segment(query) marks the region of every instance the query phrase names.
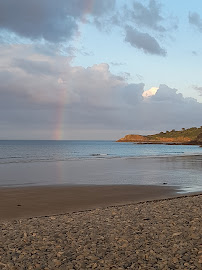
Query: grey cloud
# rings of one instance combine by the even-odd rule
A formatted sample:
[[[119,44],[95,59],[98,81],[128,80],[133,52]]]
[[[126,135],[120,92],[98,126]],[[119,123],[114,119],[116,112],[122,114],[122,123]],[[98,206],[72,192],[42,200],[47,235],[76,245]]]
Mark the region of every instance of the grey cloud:
[[[107,14],[109,15],[103,19],[103,17],[95,17],[93,21],[93,24],[101,31],[103,31],[107,33],[110,33],[111,29],[116,26],[121,27],[122,29],[123,25],[123,21],[126,22],[127,20],[126,18],[122,18],[124,17],[122,13],[117,11],[118,12],[111,12],[111,14]]]
[[[116,0],[106,0],[102,1],[98,0],[88,0],[89,2],[88,4],[90,7],[92,14],[98,16],[102,16],[104,14],[109,13],[113,10],[114,10],[116,4]],[[80,2],[85,2],[82,0],[80,0]]]
[[[93,54],[93,53],[91,50],[90,52],[88,51],[83,47],[81,49],[77,49],[77,48],[73,46],[69,46],[63,49],[65,55],[65,52],[69,55],[73,57],[75,57],[76,54],[81,54],[83,56],[92,56]]]
[[[1,60],[4,65],[0,66],[0,70],[1,88],[11,92],[14,91],[17,93],[22,91],[26,93],[29,98],[32,102],[48,104],[57,104],[61,102],[65,102],[65,104],[78,103],[76,104],[84,103],[93,106],[94,103],[100,106],[108,106],[107,103],[110,103],[113,98],[113,94],[110,101],[108,98],[108,93],[114,92],[119,85],[124,85],[124,78],[111,74],[109,70],[109,66],[105,63],[86,68],[80,67],[71,67],[70,63],[66,57],[56,56],[33,55],[27,56],[26,61],[23,57],[24,49],[19,50],[19,47],[13,48],[11,46],[10,50],[6,47],[3,53],[1,50],[2,56]]]
[[[118,25],[118,26],[122,25],[122,23],[121,14],[118,12],[117,12],[111,16],[109,22],[110,20],[110,24],[114,25]]]
[[[137,79],[140,81],[144,80],[143,79],[143,76],[139,74],[136,74]]]
[[[117,62],[111,62],[110,64],[114,66],[121,66],[126,64],[127,63]]]
[[[202,87],[194,85],[193,88],[194,89],[198,91],[201,96],[202,96]]]
[[[34,43],[36,44],[32,45],[32,49],[38,54],[42,54],[46,55],[51,56],[57,55],[58,51],[60,51],[60,46],[58,45],[57,47],[55,44],[49,43],[47,42],[44,47],[44,44]]]
[[[120,78],[123,78],[121,79],[126,81],[131,78],[131,74],[128,72],[120,72],[119,74]]]
[[[202,104],[191,98],[185,98],[175,89],[170,88],[165,85],[161,85],[155,96],[146,99],[141,96],[144,90],[144,84],[131,84],[122,78],[111,73],[108,65],[104,63],[85,68],[78,66],[73,66],[68,62],[66,57],[50,56],[37,54],[27,56],[27,62],[21,61],[24,54],[24,47],[20,47],[4,48],[2,46],[0,52],[1,56],[0,77],[1,84],[0,91],[0,124],[3,130],[4,137],[11,138],[12,134],[19,134],[19,138],[24,138],[26,133],[26,138],[50,138],[54,132],[62,113],[64,133],[68,134],[79,129],[82,137],[82,131],[86,134],[91,130],[104,130],[104,133],[111,129],[115,137],[118,129],[123,131],[132,129],[145,131],[152,130],[163,130],[175,128],[180,128],[184,126],[201,126]],[[39,76],[44,74],[44,69],[47,69],[45,76]],[[42,72],[36,73],[35,68]],[[13,63],[12,67],[9,63]]]
[[[193,12],[192,14],[190,11],[189,16],[189,23],[193,25],[201,32],[202,32],[202,20],[200,16],[197,12]]]
[[[130,26],[127,26],[126,29],[126,34],[125,41],[130,43],[131,45],[132,46],[142,50],[146,53],[158,55],[162,56],[166,56],[166,51],[162,48],[160,46],[156,39],[148,34],[149,33],[143,33],[135,29]]]
[[[144,84],[142,83],[138,84],[128,84],[124,89],[123,94],[123,98],[126,100],[127,104],[134,106],[135,104],[140,103],[143,99],[142,95],[144,90]]]
[[[129,13],[133,21],[139,26],[145,26],[152,29],[162,32],[166,31],[165,27],[160,24],[161,23],[165,20],[164,19],[160,14],[161,10],[161,5],[157,3],[158,2],[154,0],[150,0],[148,6],[148,7],[137,1],[134,1],[133,4],[133,10],[131,11],[129,11]]]
[[[182,94],[181,93],[177,93],[177,89],[171,88],[166,85],[162,84],[161,84],[156,94],[152,96],[151,97],[152,102],[164,103],[171,104],[176,104],[177,107],[177,104],[198,104],[197,100],[193,98],[189,97],[184,98]]]
[[[14,58],[12,63],[14,67],[16,67],[20,68],[26,72],[27,73],[38,75],[55,75],[55,70],[53,70],[49,63],[46,61],[33,61],[26,59],[18,59],[16,58],[15,60]]]
[[[164,56],[167,54],[166,50],[161,47],[156,39],[153,35],[156,34],[162,38],[165,39],[169,32],[177,29],[177,18],[170,16],[166,17],[161,15],[162,13],[162,5],[155,0],[150,0],[147,6],[140,1],[134,0],[131,5],[125,4],[123,8],[123,13],[119,14],[116,14],[114,22],[119,26],[126,27],[126,40],[133,46],[139,49],[142,49],[146,53],[154,54]],[[128,27],[125,25],[129,25]],[[150,31],[152,34],[151,36]]]
[[[172,89],[165,85],[160,85],[158,90],[156,94],[150,98],[154,101],[163,102],[170,102],[168,103],[179,102],[179,103],[183,102],[184,99],[181,93],[177,93],[177,89]]]
[[[50,42],[56,43],[65,41],[71,38],[72,36],[78,28],[78,20],[82,20],[86,15],[101,16],[114,8],[115,4],[115,0],[75,0],[51,0],[53,1],[45,0],[17,0],[19,1],[11,0],[7,0],[5,1],[0,1],[0,29],[10,31],[20,36],[34,40],[43,39]]]
[[[109,32],[112,28],[116,26],[122,29],[128,23],[136,26],[137,30],[133,29],[133,34],[128,33],[132,31],[127,30],[127,35],[126,39],[133,46],[147,53],[165,56],[166,52],[159,44],[157,40],[148,33],[143,33],[138,30],[140,27],[145,26],[150,29],[162,32],[166,32],[166,28],[162,25],[163,21],[168,22],[161,15],[161,7],[155,0],[150,0],[148,7],[137,1],[134,1],[132,12],[129,8],[129,5],[125,5],[127,10],[125,15],[123,10],[116,10],[116,0],[59,0],[42,0],[44,1],[36,0],[7,0],[5,1],[0,1],[0,42],[5,43],[26,44],[34,42],[36,43],[40,41],[42,43],[36,45],[36,50],[43,52],[48,55],[53,55],[58,53],[62,55],[68,54],[68,48],[65,48],[65,42],[70,41],[79,31],[79,22],[94,24],[99,30]],[[83,50],[74,50],[69,53],[72,58],[79,53],[87,56],[92,54]]]
[[[40,1],[36,0],[32,1],[21,0],[17,1],[11,0],[6,1],[0,1],[0,25],[1,29],[5,29],[13,32],[23,37],[29,38],[34,40],[43,38],[51,42],[58,42],[63,41],[67,38],[72,36],[73,32],[77,30],[77,26],[76,22],[74,18],[68,15],[65,9],[64,1],[63,0],[59,9],[58,4],[54,1],[46,1],[48,0]]]

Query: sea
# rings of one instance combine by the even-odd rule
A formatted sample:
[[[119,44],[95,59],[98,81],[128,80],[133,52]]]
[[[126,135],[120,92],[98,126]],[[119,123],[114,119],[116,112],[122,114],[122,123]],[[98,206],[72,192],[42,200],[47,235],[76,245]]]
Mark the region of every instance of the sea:
[[[47,185],[162,185],[175,186],[179,192],[193,192],[202,191],[202,147],[191,145],[176,145],[123,143],[112,141],[90,141],[68,140],[64,141],[40,140],[0,140],[0,187],[42,186]]]

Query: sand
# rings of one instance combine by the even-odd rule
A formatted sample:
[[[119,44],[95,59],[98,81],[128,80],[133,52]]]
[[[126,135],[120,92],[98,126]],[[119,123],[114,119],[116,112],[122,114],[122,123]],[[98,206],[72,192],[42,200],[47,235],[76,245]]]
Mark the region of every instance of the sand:
[[[31,217],[67,213],[81,211],[102,207],[145,201],[149,200],[160,199],[177,196],[175,188],[164,186],[148,186],[120,185],[118,186],[48,186],[38,187],[4,188],[0,188],[0,195],[1,200],[0,209],[0,220],[7,219],[13,219],[25,217]]]

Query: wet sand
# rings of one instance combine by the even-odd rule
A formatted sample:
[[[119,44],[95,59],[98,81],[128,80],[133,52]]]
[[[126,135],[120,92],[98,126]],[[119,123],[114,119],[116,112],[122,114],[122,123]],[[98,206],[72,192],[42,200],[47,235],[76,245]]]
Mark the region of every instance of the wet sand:
[[[53,215],[87,210],[109,206],[121,205],[139,202],[149,201],[179,196],[174,188],[166,186],[145,186],[123,185],[116,185],[111,186],[55,186],[31,187],[9,188],[0,188],[0,195],[1,200],[0,207],[0,220],[14,219],[35,217]]]

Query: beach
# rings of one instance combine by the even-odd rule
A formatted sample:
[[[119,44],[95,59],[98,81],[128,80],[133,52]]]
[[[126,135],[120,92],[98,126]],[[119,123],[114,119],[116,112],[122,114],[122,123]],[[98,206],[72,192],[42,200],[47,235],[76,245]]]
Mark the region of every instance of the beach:
[[[53,186],[31,187],[7,188],[0,188],[0,195],[1,200],[0,209],[0,220],[5,219],[11,219],[27,217],[28,218],[47,215],[68,213],[70,212],[83,211],[101,207],[103,207],[133,203],[150,200],[159,199],[170,197],[177,196],[175,188],[164,186],[149,186],[144,185],[140,186],[130,185],[112,185],[110,186]]]
[[[164,186],[160,187],[156,186],[111,186],[105,187],[100,186],[96,187],[47,187],[0,189],[1,201],[1,209],[0,224],[1,228],[0,243],[0,269],[113,269],[201,269],[202,258],[201,235],[202,196],[200,194],[186,196],[177,194],[173,188]]]
[[[190,146],[142,145],[137,145],[98,141],[62,142],[44,141],[10,141],[1,143],[0,180],[0,269],[25,270],[37,269],[52,270],[66,270],[102,269],[106,270],[137,269],[160,269],[164,270],[175,269],[201,269],[202,256],[201,237],[202,173],[200,149]]]

